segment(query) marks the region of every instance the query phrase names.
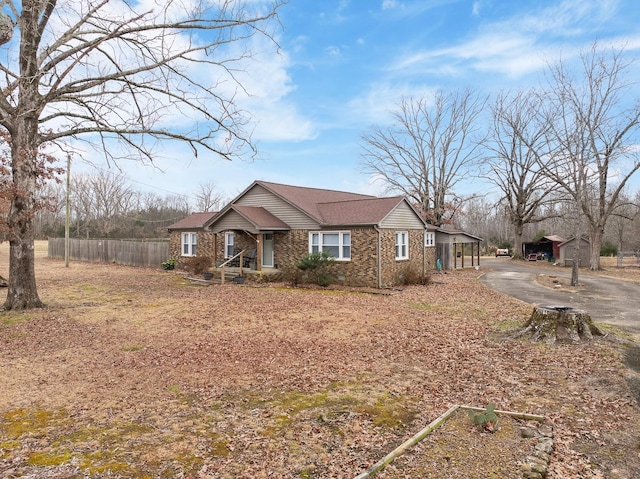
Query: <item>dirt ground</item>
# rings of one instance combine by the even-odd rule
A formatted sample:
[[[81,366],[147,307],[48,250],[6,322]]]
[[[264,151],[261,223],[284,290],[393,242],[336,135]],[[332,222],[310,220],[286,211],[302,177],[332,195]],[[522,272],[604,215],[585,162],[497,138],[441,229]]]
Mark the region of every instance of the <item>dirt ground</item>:
[[[74,262],[66,269],[62,260],[46,259],[46,246],[38,244],[37,274],[40,296],[48,307],[32,312],[0,312],[0,477],[61,478],[101,477],[144,478],[354,478],[455,404],[484,406],[493,401],[499,409],[543,415],[553,430],[554,445],[547,478],[640,478],[640,411],[628,385],[630,354],[639,349],[609,327],[609,335],[590,344],[551,346],[510,339],[513,331],[529,317],[532,307],[483,287],[474,270],[436,275],[431,285],[411,287],[385,295],[289,288],[284,285],[247,284],[202,287],[185,280],[180,272]],[[424,477],[517,477],[529,451],[528,441],[513,439],[521,424],[501,419],[496,433],[482,433],[461,418],[443,427],[379,474],[385,478]],[[451,449],[454,428],[467,439]],[[8,246],[1,244],[0,264],[6,265]]]

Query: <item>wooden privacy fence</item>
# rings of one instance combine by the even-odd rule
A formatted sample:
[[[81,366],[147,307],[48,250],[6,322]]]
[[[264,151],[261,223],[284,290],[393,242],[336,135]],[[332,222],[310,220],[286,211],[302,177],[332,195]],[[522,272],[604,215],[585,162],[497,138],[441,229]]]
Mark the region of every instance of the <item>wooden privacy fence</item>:
[[[133,266],[160,267],[162,262],[169,258],[169,241],[164,239],[140,240],[105,239],[69,239],[69,260],[75,260],[93,262],[114,263]],[[54,258],[65,258],[65,238],[48,238],[48,256]]]

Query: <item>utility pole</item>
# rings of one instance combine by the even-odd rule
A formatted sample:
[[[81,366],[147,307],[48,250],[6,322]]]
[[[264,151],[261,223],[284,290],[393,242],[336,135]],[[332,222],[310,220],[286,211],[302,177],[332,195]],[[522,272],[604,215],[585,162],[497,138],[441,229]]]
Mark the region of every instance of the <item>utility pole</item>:
[[[69,258],[70,226],[70,174],[71,160],[71,156],[68,152],[67,157],[67,171],[66,194],[66,209],[65,232],[65,267],[69,267]]]

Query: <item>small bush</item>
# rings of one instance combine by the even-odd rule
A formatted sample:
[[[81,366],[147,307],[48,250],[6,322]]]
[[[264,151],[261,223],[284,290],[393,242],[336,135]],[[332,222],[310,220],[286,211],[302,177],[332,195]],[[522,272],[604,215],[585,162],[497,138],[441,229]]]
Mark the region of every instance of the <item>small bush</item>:
[[[334,258],[326,251],[321,252],[307,253],[299,259],[295,266],[299,271],[306,271],[310,273],[311,277],[315,278],[315,282],[319,285],[325,287],[331,284],[332,279],[328,271],[328,266],[334,262]],[[302,278],[298,277],[299,281]]]
[[[301,282],[303,278],[303,274],[302,270],[298,269],[299,268],[289,266],[289,267],[282,268],[282,279],[288,283],[292,287],[298,287]]]
[[[169,259],[161,263],[161,267],[165,270],[171,270],[175,269],[176,261],[175,259]]]
[[[191,257],[184,261],[185,269],[190,272],[194,274],[201,274],[208,270],[212,265],[212,259],[207,256],[194,256],[196,257]]]
[[[399,274],[397,280],[397,284],[406,286],[409,285],[426,285],[430,284],[432,280],[430,271],[425,271],[424,273],[415,268],[406,268],[403,272]]]
[[[469,417],[474,424],[478,426],[478,428],[482,430],[486,430],[490,432],[494,432],[496,430],[496,426],[498,422],[498,415],[494,412],[496,407],[495,403],[489,403],[486,408],[485,411],[477,412],[473,410],[469,410],[468,413]]]
[[[600,255],[603,256],[616,256],[617,254],[617,247],[609,241],[605,241],[602,245]]]

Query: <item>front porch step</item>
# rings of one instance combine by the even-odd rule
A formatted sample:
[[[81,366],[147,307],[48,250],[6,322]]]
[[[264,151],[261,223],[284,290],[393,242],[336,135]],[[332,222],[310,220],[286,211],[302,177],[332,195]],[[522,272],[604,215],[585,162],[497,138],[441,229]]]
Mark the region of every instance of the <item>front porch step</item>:
[[[195,277],[187,277],[187,279],[200,284],[210,285],[211,284],[221,284],[221,278],[222,270],[217,268],[212,268],[209,272],[213,273],[213,277],[209,280],[205,280],[202,275]],[[240,275],[240,268],[225,268],[225,284],[233,284],[236,277]],[[262,276],[266,272],[259,272],[246,268],[242,268],[242,274],[246,280],[256,279],[256,276]],[[276,271],[271,271],[265,274],[273,274]]]

